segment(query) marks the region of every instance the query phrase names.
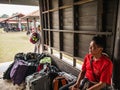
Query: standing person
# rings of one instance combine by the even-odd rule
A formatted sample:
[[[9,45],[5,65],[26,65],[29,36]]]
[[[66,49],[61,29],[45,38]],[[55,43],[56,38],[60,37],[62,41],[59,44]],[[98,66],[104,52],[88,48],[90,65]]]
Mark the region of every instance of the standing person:
[[[34,51],[36,54],[36,52],[40,53],[40,48],[41,40],[40,36],[41,38],[41,32],[40,25],[38,25],[37,32],[39,35],[39,39],[37,43],[35,43]]]
[[[111,85],[111,81],[112,73],[113,65],[110,59],[108,58],[110,57],[108,57],[102,53],[103,50],[105,46],[104,43],[105,45],[105,41],[102,37],[98,36],[95,36],[90,43],[89,50],[89,54],[86,55],[84,59],[84,62],[82,66],[82,71],[80,73],[76,82],[71,88],[71,90],[78,90],[74,88],[77,88],[81,90],[82,89],[84,85],[82,85],[83,84],[81,81],[87,80],[95,84],[93,85],[87,89],[85,90],[100,90],[106,86],[107,85]],[[81,85],[80,84],[81,82]]]
[[[38,25],[37,31],[32,33],[30,40],[31,43],[35,44],[34,49],[35,54],[36,53],[40,53],[40,49],[41,39],[41,34],[40,25]]]

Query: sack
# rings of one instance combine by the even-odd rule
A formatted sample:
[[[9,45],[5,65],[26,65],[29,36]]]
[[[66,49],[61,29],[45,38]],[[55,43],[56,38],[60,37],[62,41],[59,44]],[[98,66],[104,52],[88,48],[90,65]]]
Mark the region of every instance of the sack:
[[[22,52],[15,54],[14,59],[15,60],[26,60],[26,54]]]
[[[51,57],[45,57],[39,61],[41,62],[39,63],[43,64],[47,63],[51,64],[52,60],[51,61]]]
[[[86,78],[85,77],[82,81],[82,83],[80,85],[80,90],[85,90],[89,88],[95,84],[91,82]]]
[[[28,66],[24,65],[19,65],[17,69],[12,78],[14,86],[15,84],[19,85],[23,82],[25,81],[25,77],[27,76],[25,76],[28,69]]]
[[[5,71],[3,75],[3,79],[7,79],[10,80],[11,79],[10,74],[12,68],[14,64],[14,62],[11,64],[10,65],[6,71]]]
[[[44,53],[42,53],[37,55],[37,59],[40,61],[42,58],[47,57],[49,56]]]
[[[38,55],[37,53],[29,52],[26,54],[26,57],[27,61],[32,59],[36,60]]]
[[[73,82],[77,80],[77,77],[69,73],[62,71],[63,72],[59,72],[59,76],[62,76],[66,78],[68,82],[69,83]]]
[[[59,88],[67,84],[68,84],[68,82],[65,77],[61,76],[56,76],[58,77],[54,78],[53,83],[53,90],[59,90]]]
[[[11,71],[10,72],[10,76],[12,80],[13,77],[15,72],[16,72],[19,65],[27,65],[27,63],[23,60],[17,60],[19,61],[15,61],[13,66],[12,67]]]

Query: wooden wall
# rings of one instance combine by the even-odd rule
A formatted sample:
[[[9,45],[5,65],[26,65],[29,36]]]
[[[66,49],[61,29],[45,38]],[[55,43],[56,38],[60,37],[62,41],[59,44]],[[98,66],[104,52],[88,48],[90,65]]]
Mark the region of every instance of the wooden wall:
[[[116,20],[116,7],[117,5],[115,0],[71,0],[40,0],[41,20],[43,28],[44,44],[46,46],[48,46],[52,49],[50,50],[54,49],[60,51],[60,54],[64,53],[73,57],[74,59],[79,58],[84,58],[85,54],[89,52],[88,51],[90,41],[94,35],[103,35],[106,40],[106,50],[105,50],[112,58],[112,56],[114,52],[113,46],[114,47],[115,28]]]

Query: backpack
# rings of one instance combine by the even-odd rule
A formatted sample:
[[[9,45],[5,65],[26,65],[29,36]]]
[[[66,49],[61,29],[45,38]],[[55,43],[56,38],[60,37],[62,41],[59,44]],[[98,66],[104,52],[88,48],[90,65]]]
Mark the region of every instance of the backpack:
[[[38,54],[36,53],[30,52],[29,51],[26,55],[27,62],[28,60],[35,59],[36,61]]]
[[[4,72],[3,77],[3,79],[7,79],[10,80],[11,79],[10,74],[12,68],[14,64],[14,61],[13,63],[9,65],[8,69]]]
[[[27,65],[27,63],[23,60],[17,60],[19,61],[15,61],[11,69],[10,74],[10,78],[12,79],[14,75],[15,71],[16,72],[19,65]]]
[[[23,82],[25,81],[26,73],[28,69],[28,66],[26,65],[18,65],[17,69],[14,74],[12,78],[14,86],[15,84],[19,85]]]
[[[26,54],[22,52],[18,52],[20,53],[16,53],[14,57],[14,60],[26,60]]]
[[[53,90],[59,90],[59,88],[67,84],[68,84],[68,82],[65,77],[61,76],[56,76],[58,77],[54,78],[53,83]]]

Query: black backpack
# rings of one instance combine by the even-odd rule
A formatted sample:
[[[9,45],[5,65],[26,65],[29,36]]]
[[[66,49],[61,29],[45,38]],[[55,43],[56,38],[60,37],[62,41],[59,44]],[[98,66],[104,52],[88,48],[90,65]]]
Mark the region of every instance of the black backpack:
[[[26,54],[26,59],[29,60],[33,59],[37,59],[37,55],[39,55],[37,53],[29,52]]]
[[[15,60],[26,60],[26,54],[22,52],[15,54],[14,59]]]
[[[8,69],[4,72],[3,76],[3,80],[4,79],[10,80],[11,78],[10,77],[10,73],[12,68],[14,64],[14,61],[13,63],[9,65]]]

